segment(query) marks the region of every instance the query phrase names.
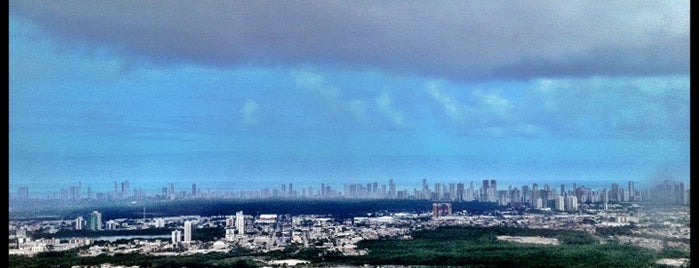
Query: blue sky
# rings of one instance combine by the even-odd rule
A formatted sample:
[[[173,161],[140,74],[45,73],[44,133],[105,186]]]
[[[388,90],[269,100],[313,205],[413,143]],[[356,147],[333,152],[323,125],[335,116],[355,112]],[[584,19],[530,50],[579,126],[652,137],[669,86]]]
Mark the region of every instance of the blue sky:
[[[430,6],[420,1],[287,1],[200,1],[60,1],[10,1],[9,38],[9,191],[22,186],[52,190],[81,183],[97,190],[110,190],[114,181],[130,180],[132,186],[156,191],[171,181],[184,190],[196,182],[202,189],[256,189],[291,182],[300,186],[316,186],[323,182],[341,187],[343,183],[397,180],[398,185],[415,186],[425,177],[431,182],[465,182],[496,178],[503,185],[522,185],[536,182],[597,184],[670,178],[689,182],[689,1],[576,2],[446,1]]]

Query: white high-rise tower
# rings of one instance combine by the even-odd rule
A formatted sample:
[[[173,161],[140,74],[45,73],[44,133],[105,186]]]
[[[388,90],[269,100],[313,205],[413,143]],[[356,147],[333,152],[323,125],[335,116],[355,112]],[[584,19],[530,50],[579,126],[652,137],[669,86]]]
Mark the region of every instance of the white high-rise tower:
[[[183,242],[187,243],[191,242],[191,233],[192,225],[191,221],[188,220],[184,222],[184,240]]]
[[[243,211],[238,211],[236,214],[236,220],[235,222],[236,226],[237,231],[238,229],[238,234],[243,235],[245,230],[245,226],[244,217]]]

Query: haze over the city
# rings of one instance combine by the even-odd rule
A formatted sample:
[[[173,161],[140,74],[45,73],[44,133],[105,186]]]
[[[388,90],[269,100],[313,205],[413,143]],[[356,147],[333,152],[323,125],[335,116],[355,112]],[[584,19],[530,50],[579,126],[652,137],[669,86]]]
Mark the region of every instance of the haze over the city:
[[[417,1],[12,1],[9,8],[9,191],[28,186],[30,191],[47,191],[81,183],[98,191],[111,189],[114,181],[128,180],[135,186],[156,191],[172,182],[185,188],[196,182],[201,189],[256,189],[288,183],[311,185],[395,180],[398,185],[417,187],[423,177],[432,182],[464,182],[494,179],[502,186],[549,182],[605,185],[633,180],[640,184],[669,178],[689,183],[689,1],[444,1],[428,3]]]

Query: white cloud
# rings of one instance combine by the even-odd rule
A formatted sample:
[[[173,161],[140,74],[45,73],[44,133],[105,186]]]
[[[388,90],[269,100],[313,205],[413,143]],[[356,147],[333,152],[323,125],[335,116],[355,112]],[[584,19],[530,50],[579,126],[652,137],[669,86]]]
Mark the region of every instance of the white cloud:
[[[355,99],[348,102],[348,110],[353,114],[356,121],[360,123],[365,123],[368,121],[367,108],[365,102],[362,100]]]
[[[259,119],[259,115],[258,114],[260,109],[260,105],[255,102],[256,101],[250,99],[246,99],[246,101],[241,109],[242,116],[243,118],[243,122],[246,124],[253,124],[258,123]]]
[[[465,111],[465,107],[460,103],[452,96],[448,94],[443,90],[439,84],[439,82],[432,81],[427,84],[426,90],[434,100],[440,104],[451,119],[456,121],[460,121]]]
[[[393,125],[397,127],[401,127],[405,124],[403,115],[398,109],[394,107],[392,99],[390,95],[386,92],[383,92],[376,97],[376,102],[377,106],[382,113],[387,116],[390,121]]]
[[[328,83],[322,75],[315,73],[307,71],[293,71],[291,74],[294,78],[295,83],[299,86],[305,89],[316,93],[320,95],[326,99],[330,101],[338,101],[340,97],[341,93],[341,89]]]

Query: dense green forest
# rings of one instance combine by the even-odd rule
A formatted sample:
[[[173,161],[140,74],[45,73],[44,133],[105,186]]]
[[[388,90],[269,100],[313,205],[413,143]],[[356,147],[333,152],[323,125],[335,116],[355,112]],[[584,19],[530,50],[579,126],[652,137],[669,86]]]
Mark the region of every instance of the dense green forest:
[[[546,230],[504,227],[446,227],[433,231],[420,231],[413,233],[413,240],[377,240],[360,242],[359,247],[368,249],[370,253],[352,262],[361,261],[377,265],[392,264],[431,265],[435,264],[450,265],[529,267],[650,267],[660,254],[638,247],[614,244],[600,244],[594,236],[580,231],[556,230]],[[562,243],[556,246],[550,245],[521,244],[513,242],[498,241],[496,235],[529,236],[538,236],[556,238]]]

